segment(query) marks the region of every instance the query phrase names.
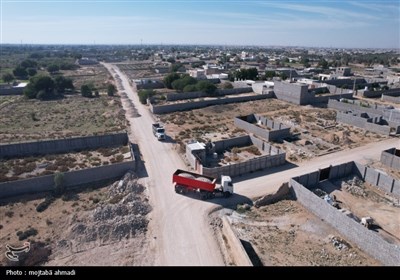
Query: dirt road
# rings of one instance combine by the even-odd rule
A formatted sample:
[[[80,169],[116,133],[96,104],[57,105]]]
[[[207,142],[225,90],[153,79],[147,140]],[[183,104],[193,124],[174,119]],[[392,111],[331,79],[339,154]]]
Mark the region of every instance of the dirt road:
[[[151,125],[154,121],[153,116],[149,110],[140,104],[137,94],[130,85],[125,75],[114,65],[104,64],[113,76],[112,67],[122,80],[123,89],[134,104],[141,117],[129,118],[132,133],[130,137],[133,142],[138,144],[143,157],[146,171],[149,176],[145,176],[144,183],[148,186],[150,194],[150,201],[153,206],[150,225],[153,241],[154,263],[149,265],[197,265],[201,266],[224,265],[223,259],[208,224],[207,217],[208,209],[216,204],[193,199],[175,194],[172,183],[172,174],[178,168],[185,169],[187,168],[175,150],[172,143],[158,141],[153,135]]]
[[[154,121],[154,117],[147,108],[140,104],[136,92],[130,85],[125,75],[115,65],[104,64],[113,76],[117,73],[121,79],[123,88],[118,89],[124,91],[135,106],[140,116],[134,118],[128,117],[132,130],[130,137],[133,142],[138,144],[144,160],[145,169],[144,183],[148,186],[150,193],[150,200],[153,207],[151,226],[152,250],[154,254],[154,262],[148,265],[224,265],[223,259],[208,223],[207,218],[208,213],[215,207],[225,203],[234,204],[242,201],[248,197],[260,196],[275,191],[282,182],[288,181],[291,177],[332,165],[353,160],[366,161],[371,158],[379,158],[381,151],[398,145],[399,140],[395,138],[371,144],[358,148],[344,151],[320,157],[309,162],[302,163],[290,169],[286,166],[272,169],[276,173],[268,172],[259,172],[239,177],[234,179],[236,195],[228,200],[216,199],[206,202],[175,194],[172,185],[172,173],[178,168],[187,169],[171,142],[158,142],[152,133],[151,125]],[[126,109],[126,99],[123,103]]]

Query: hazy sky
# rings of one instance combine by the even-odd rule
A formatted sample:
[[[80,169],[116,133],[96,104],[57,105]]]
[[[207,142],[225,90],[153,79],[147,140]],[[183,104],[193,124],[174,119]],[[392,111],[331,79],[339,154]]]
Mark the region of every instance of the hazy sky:
[[[328,1],[247,1],[223,0],[173,1],[165,0],[153,1],[117,0],[113,1],[79,0],[22,0],[1,0],[1,43],[8,43],[97,44],[167,44],[199,44],[274,45],[333,47],[400,48],[400,0],[376,0],[350,1],[346,0]]]

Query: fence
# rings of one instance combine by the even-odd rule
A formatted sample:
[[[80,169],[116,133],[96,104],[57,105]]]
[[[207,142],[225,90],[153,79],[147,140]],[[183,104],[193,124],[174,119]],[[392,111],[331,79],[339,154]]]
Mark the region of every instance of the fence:
[[[384,265],[391,266],[398,266],[400,263],[400,248],[394,244],[391,244],[386,241],[376,233],[368,229],[342,213],[322,199],[317,196],[310,191],[299,182],[294,179],[290,179],[290,185],[298,201],[307,209],[318,217],[331,225],[350,241],[354,243],[364,251],[383,263]]]
[[[64,184],[66,188],[71,188],[82,185],[99,182],[106,180],[122,177],[127,171],[135,169],[135,161],[131,161],[127,162],[119,163],[103,166],[64,173]],[[47,175],[34,178],[20,180],[0,183],[0,198],[4,198],[26,194],[30,194],[50,191],[54,189],[54,175]]]
[[[181,103],[162,105],[156,105],[150,104],[150,109],[153,114],[163,114],[178,111],[182,111],[201,108],[214,105],[226,104],[240,102],[252,101],[256,100],[260,100],[269,98],[269,95],[250,95],[246,96],[218,98],[201,101],[197,101]]]
[[[72,151],[76,151],[88,149],[94,149],[102,147],[117,146],[126,145],[128,142],[128,137],[126,133],[120,133],[114,134],[96,136],[80,137],[64,139],[20,143],[0,145],[0,158],[9,157],[14,157],[60,153],[64,153]]]

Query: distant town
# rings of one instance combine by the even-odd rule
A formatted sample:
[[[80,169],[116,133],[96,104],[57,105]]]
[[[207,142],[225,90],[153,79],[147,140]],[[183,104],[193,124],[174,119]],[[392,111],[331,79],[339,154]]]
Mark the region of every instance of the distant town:
[[[400,264],[400,68],[400,49],[356,49],[283,46],[139,45],[56,45],[2,44],[0,58],[0,240],[2,247],[0,262],[1,266],[109,266],[208,265],[227,266],[395,266]]]

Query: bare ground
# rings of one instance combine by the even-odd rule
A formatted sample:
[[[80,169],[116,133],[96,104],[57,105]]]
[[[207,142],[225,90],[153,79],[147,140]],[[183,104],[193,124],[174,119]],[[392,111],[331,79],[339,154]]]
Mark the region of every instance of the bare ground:
[[[235,212],[231,215],[232,225],[239,238],[250,243],[263,266],[268,266],[369,266],[380,265],[380,263],[372,258],[344,239],[340,235],[337,231],[310,213],[297,202],[290,199],[284,199],[275,203],[264,206],[257,209],[253,207],[248,211],[240,215]],[[226,262],[232,265],[232,261],[228,258]]]
[[[45,200],[29,196],[13,201],[3,201],[0,207],[1,225],[0,236],[1,251],[5,251],[5,245],[9,244],[18,247],[28,240],[33,244],[41,244],[40,249],[46,248],[46,254],[38,255],[39,249],[33,246],[20,262],[16,263],[8,261],[3,254],[0,260],[0,265],[28,264],[33,265],[124,265],[149,265],[153,261],[150,254],[148,254],[147,229],[151,207],[148,202],[147,193],[147,188],[139,183],[133,174],[128,173],[124,178],[106,187],[70,193],[61,198],[57,198],[43,212],[37,212],[36,207]],[[30,229],[37,230],[36,234],[22,239],[20,234]]]
[[[286,143],[273,143],[287,152],[287,159],[292,162],[300,162],[335,151],[357,147],[371,142],[375,142],[388,137],[343,124],[335,123],[336,111],[331,109],[321,108],[315,108],[308,106],[299,106],[274,99],[269,99],[242,103],[212,106],[185,112],[176,112],[159,116],[160,121],[165,124],[168,135],[181,144],[182,152],[185,144],[188,140],[195,139],[202,142],[213,141],[244,135],[244,131],[235,127],[234,122],[234,117],[256,113],[291,126],[291,134],[299,136]]]

